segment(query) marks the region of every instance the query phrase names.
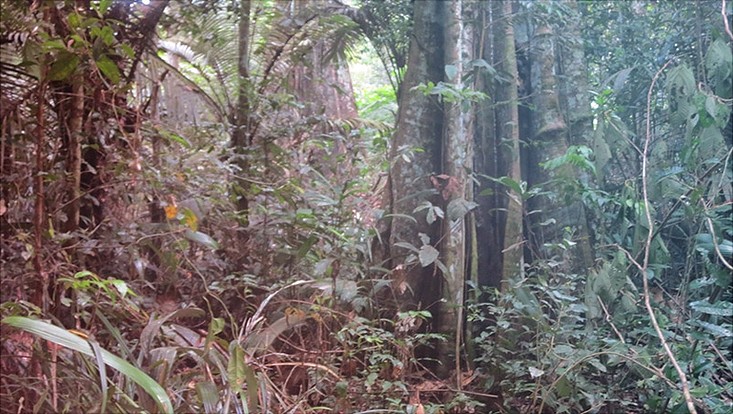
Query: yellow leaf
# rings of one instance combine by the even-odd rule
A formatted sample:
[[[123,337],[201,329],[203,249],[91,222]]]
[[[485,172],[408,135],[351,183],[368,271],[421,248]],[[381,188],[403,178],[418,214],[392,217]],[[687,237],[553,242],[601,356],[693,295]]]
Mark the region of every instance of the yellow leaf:
[[[164,208],[167,220],[168,219],[174,219],[177,215],[177,206],[175,205],[168,205],[164,207]]]
[[[198,219],[194,212],[190,209],[185,208],[183,212],[184,216],[183,221],[185,225],[191,229],[191,230],[196,231],[198,230]]]

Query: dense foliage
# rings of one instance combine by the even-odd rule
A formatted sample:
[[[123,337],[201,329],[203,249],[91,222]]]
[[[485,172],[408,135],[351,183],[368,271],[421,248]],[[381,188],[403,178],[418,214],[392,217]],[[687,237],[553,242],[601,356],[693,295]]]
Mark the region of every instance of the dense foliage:
[[[446,15],[440,1],[100,1],[68,0],[57,2],[3,1],[0,18],[0,172],[2,368],[0,412],[39,412],[504,413],[729,412],[733,407],[733,116],[732,7],[724,1],[449,1],[464,19]],[[430,170],[431,149],[397,144],[421,111],[441,114],[442,156],[476,146],[475,170]],[[553,139],[546,114],[554,111],[569,124],[566,147],[541,147]],[[441,282],[448,279],[456,262],[467,269],[459,304],[451,302]],[[396,222],[425,225],[411,240],[395,238]],[[461,27],[471,48],[451,50],[452,27]],[[536,88],[549,82],[556,76],[557,107]],[[589,92],[588,116],[575,123],[573,111]],[[395,194],[397,165],[409,185],[404,194]],[[443,80],[410,78],[419,65]],[[580,211],[588,229],[565,224],[581,218],[558,216]],[[579,259],[579,243],[588,245],[591,264]],[[450,238],[459,225],[466,230],[460,245]],[[393,208],[406,200],[418,205],[405,213]],[[421,62],[421,56],[439,56],[440,62]],[[414,279],[414,269],[435,279]],[[581,84],[577,56],[584,57]],[[446,49],[429,55],[433,43]],[[410,176],[423,168],[430,177]],[[510,230],[522,240],[510,244]]]

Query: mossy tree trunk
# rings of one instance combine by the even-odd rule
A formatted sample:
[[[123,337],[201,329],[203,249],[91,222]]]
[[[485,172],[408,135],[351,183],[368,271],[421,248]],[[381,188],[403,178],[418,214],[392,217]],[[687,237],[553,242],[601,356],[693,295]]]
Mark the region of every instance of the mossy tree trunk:
[[[245,180],[249,170],[248,150],[251,145],[250,122],[250,101],[249,96],[251,89],[249,74],[250,21],[251,5],[251,0],[242,0],[240,4],[240,17],[238,31],[238,94],[236,110],[231,114],[230,122],[233,126],[231,137],[231,144],[234,150],[236,158],[236,164],[240,169],[238,176],[243,178],[237,178],[234,184],[234,192],[238,211],[241,215],[240,220],[245,228],[249,223],[249,182]]]
[[[568,125],[561,109],[557,71],[555,35],[552,27],[542,19],[537,19],[532,36],[530,50],[532,102],[532,132],[530,148],[529,183],[543,187],[545,194],[532,199],[532,210],[539,212],[533,216],[532,229],[536,251],[540,259],[549,259],[554,253],[547,245],[561,243],[566,239],[571,240],[575,244],[567,250],[564,258],[564,268],[568,271],[582,271],[592,265],[593,259],[583,207],[568,185],[577,178],[578,172],[570,165],[566,164],[553,169],[542,166],[549,161],[564,156],[568,150]]]

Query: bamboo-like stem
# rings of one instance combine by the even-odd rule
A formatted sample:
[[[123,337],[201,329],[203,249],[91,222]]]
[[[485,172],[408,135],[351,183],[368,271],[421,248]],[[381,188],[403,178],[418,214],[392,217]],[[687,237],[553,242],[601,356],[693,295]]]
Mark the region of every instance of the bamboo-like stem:
[[[38,95],[37,100],[35,141],[35,157],[34,192],[35,196],[33,221],[34,225],[34,233],[33,246],[34,252],[33,263],[38,279],[35,285],[39,287],[39,291],[34,292],[34,304],[40,307],[45,315],[49,307],[48,289],[49,285],[48,273],[44,270],[42,255],[43,234],[45,230],[45,193],[44,188],[45,156],[44,152],[46,119],[45,106],[46,102],[45,97],[47,86],[47,66],[44,61],[39,85],[37,91]]]

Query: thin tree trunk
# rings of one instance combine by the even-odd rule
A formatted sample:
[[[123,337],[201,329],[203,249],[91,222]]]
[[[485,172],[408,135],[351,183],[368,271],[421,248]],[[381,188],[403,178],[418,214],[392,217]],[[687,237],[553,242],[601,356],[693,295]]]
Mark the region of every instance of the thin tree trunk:
[[[82,155],[82,130],[84,110],[84,88],[82,79],[76,77],[72,82],[71,92],[69,106],[69,117],[67,121],[66,133],[68,141],[66,166],[68,199],[66,212],[67,218],[64,228],[65,232],[72,232],[78,229],[80,221],[81,191]]]
[[[499,163],[500,175],[505,176],[517,183],[522,182],[520,156],[519,123],[518,103],[519,105],[518,88],[519,83],[512,16],[512,0],[507,0],[493,3],[495,8],[497,34],[496,39],[496,59],[500,70],[510,79],[497,87],[496,129],[499,140]],[[513,190],[508,188],[500,190],[506,196],[502,198],[500,206],[506,213],[501,215],[504,219],[500,225],[503,229],[502,258],[502,280],[519,275],[523,270],[523,202],[520,194]]]
[[[443,173],[449,177],[445,188],[451,187],[451,191],[443,191],[443,198],[447,201],[446,216],[443,221],[441,250],[443,262],[448,272],[443,275],[442,297],[444,301],[438,316],[438,332],[448,335],[453,335],[455,346],[452,359],[448,341],[439,348],[439,356],[443,362],[441,367],[445,370],[455,368],[455,373],[460,374],[459,353],[462,334],[462,314],[467,261],[466,230],[465,222],[466,212],[462,211],[470,200],[472,193],[470,189],[473,185],[468,176],[468,172],[473,170],[473,150],[470,130],[472,109],[468,102],[460,100],[456,102],[445,102],[444,113],[443,156]],[[452,70],[446,70],[446,83],[452,84],[459,91],[465,88],[462,79],[465,74],[463,63],[470,54],[469,43],[470,37],[462,17],[464,4],[462,0],[452,0],[443,2],[446,25],[444,40],[444,50],[445,62]],[[450,367],[449,362],[455,362],[455,367]],[[455,216],[454,211],[458,211],[460,215]],[[456,383],[460,389],[460,379]]]
[[[232,134],[231,142],[238,157],[236,163],[240,168],[239,175],[246,176],[249,170],[249,164],[246,153],[251,144],[250,128],[250,110],[249,93],[250,89],[249,68],[250,24],[251,0],[242,0],[239,27],[238,69],[239,81],[237,108],[234,115],[234,130]],[[241,223],[246,227],[249,223],[249,182],[243,179],[238,179],[235,184],[237,197],[237,208],[241,215]]]
[[[35,195],[34,212],[33,220],[34,224],[34,235],[33,244],[34,252],[33,261],[36,278],[35,282],[30,290],[34,293],[31,302],[43,310],[43,314],[47,314],[49,307],[48,291],[50,282],[48,272],[44,270],[42,253],[43,245],[42,240],[46,229],[44,188],[45,166],[45,142],[46,112],[45,97],[47,86],[46,73],[48,65],[42,64],[40,69],[43,71],[38,88],[36,119],[35,166],[33,191]]]

